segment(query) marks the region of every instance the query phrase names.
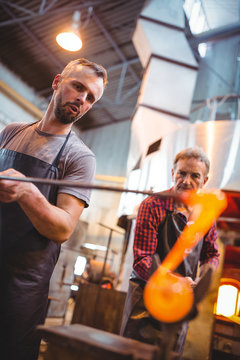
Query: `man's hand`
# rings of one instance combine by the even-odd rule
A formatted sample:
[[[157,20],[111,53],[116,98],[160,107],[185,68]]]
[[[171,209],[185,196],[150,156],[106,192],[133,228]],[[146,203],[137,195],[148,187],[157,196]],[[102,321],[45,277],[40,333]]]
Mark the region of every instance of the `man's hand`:
[[[3,180],[0,179],[0,201],[4,203],[8,203],[16,201],[18,201],[26,194],[27,194],[33,185],[32,183],[23,182],[19,181]],[[0,172],[0,176],[19,177],[25,177],[23,174],[11,168],[4,171]]]
[[[0,202],[4,203],[17,202],[20,206],[35,228],[44,236],[58,243],[61,243],[67,240],[71,235],[84,208],[84,202],[71,195],[62,193],[58,194],[56,207],[51,204],[33,183],[27,182],[0,179]],[[23,174],[13,169],[8,169],[0,173],[0,176],[17,177],[22,178],[26,177]]]
[[[190,277],[186,277],[184,278],[188,281],[192,288],[196,286],[196,282]]]

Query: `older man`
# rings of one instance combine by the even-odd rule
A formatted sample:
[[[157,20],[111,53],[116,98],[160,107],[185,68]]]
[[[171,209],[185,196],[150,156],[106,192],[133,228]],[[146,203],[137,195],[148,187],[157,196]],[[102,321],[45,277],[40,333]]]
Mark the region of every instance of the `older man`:
[[[59,255],[60,245],[70,237],[84,208],[89,205],[90,191],[72,187],[41,185],[36,186],[32,183],[4,180],[0,180],[0,197],[2,218],[1,247],[1,287],[2,291],[1,300],[1,355],[4,360],[16,359],[21,360],[33,360],[38,358],[38,351],[40,339],[36,337],[35,331],[36,325],[43,323],[45,319],[50,278]],[[53,94],[46,112],[42,120],[33,124],[19,123],[14,123],[7,126],[0,135],[0,175],[21,177],[25,176],[54,179],[72,180],[78,182],[92,182],[95,172],[95,156],[71,129],[73,124],[85,114],[102,96],[107,80],[106,70],[101,66],[82,58],[70,62],[54,79],[52,84]]]
[[[185,207],[184,204],[177,203],[173,198],[164,199],[156,194],[145,199],[140,205],[137,217],[136,223],[134,243],[134,256],[133,271],[130,278],[129,288],[126,300],[123,317],[121,331],[121,335],[145,342],[158,345],[161,349],[162,337],[162,324],[157,320],[152,318],[145,307],[143,301],[143,290],[146,282],[151,274],[151,269],[154,255],[158,254],[161,262],[165,258],[174,244],[187,223],[192,210]],[[191,190],[201,189],[208,180],[209,165],[209,161],[202,149],[197,147],[186,149],[177,154],[174,160],[172,172],[172,179],[174,184],[170,191],[180,193]],[[213,224],[210,230],[179,266],[176,271],[187,279],[192,286],[194,286],[197,272],[198,264],[200,265],[200,271],[202,272],[205,266],[211,264],[217,267],[219,254],[216,242],[217,238],[216,226]],[[174,349],[181,356],[184,346],[187,329],[187,323],[184,323],[177,337]]]

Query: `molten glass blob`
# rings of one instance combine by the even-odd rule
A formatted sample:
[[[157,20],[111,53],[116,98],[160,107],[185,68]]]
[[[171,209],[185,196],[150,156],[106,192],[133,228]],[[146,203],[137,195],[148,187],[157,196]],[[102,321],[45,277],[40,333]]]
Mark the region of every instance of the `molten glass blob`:
[[[188,281],[179,275],[171,273],[176,269],[191,250],[209,230],[213,223],[221,213],[227,207],[227,202],[225,194],[219,190],[208,192],[203,190],[197,191],[188,191],[183,194],[181,199],[187,206],[192,208],[192,213],[187,226],[186,226],[172,249],[159,267],[149,279],[144,290],[144,301],[146,307],[153,317],[160,321],[167,322],[177,322],[184,318],[190,311],[192,307],[194,299],[193,291]]]
[[[150,280],[147,284],[144,291],[144,299],[145,305],[153,317],[163,322],[175,322],[179,321],[185,317],[189,312],[193,305],[194,298],[193,293],[191,286],[187,280],[183,277],[175,273],[169,271],[160,265],[159,268],[155,271]]]

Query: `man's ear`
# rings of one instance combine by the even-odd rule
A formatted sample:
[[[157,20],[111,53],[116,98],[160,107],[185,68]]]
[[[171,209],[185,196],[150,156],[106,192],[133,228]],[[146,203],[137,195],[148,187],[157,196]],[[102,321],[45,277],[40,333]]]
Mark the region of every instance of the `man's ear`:
[[[53,90],[57,90],[61,81],[62,81],[62,77],[61,74],[57,74],[59,75],[56,75],[53,81],[52,86]]]
[[[174,181],[174,171],[173,167],[171,171],[172,177],[172,181]]]
[[[204,186],[205,184],[208,180],[208,176],[207,175],[204,179]]]

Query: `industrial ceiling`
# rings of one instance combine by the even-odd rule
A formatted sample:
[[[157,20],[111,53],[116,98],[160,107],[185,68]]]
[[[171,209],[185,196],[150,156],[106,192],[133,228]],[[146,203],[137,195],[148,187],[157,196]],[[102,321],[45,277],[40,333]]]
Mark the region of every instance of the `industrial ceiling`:
[[[34,0],[30,1],[24,0],[15,1],[0,1],[0,50],[1,56],[0,61],[21,78],[41,96],[48,97],[52,94],[51,84],[54,77],[70,61],[79,57],[83,57],[101,64],[108,70],[109,82],[103,98],[85,117],[77,123],[82,130],[89,128],[106,125],[122,121],[129,120],[136,102],[142,74],[142,68],[131,40],[137,18],[145,0],[97,0],[93,1],[65,0]],[[72,23],[73,12],[80,9],[82,26],[80,30],[83,42],[82,50],[72,53],[60,48],[55,39],[58,33],[64,26]],[[88,20],[88,11],[92,6],[92,11]]]
[[[136,103],[141,82],[143,70],[132,41],[132,37],[138,17],[144,4],[145,0],[53,0],[14,0],[10,1],[0,0],[0,61],[4,64],[40,95],[48,99],[52,94],[51,84],[54,77],[70,61],[76,58],[83,57],[101,64],[108,70],[109,82],[103,97],[88,114],[78,121],[78,125],[81,130],[107,125],[131,119]],[[209,28],[218,27],[227,23],[238,21],[239,17],[238,10],[238,0],[202,0],[201,3],[208,21]],[[60,48],[55,39],[58,32],[71,23],[73,14],[77,10],[81,12],[81,25],[80,30],[83,42],[82,50],[72,53]]]

